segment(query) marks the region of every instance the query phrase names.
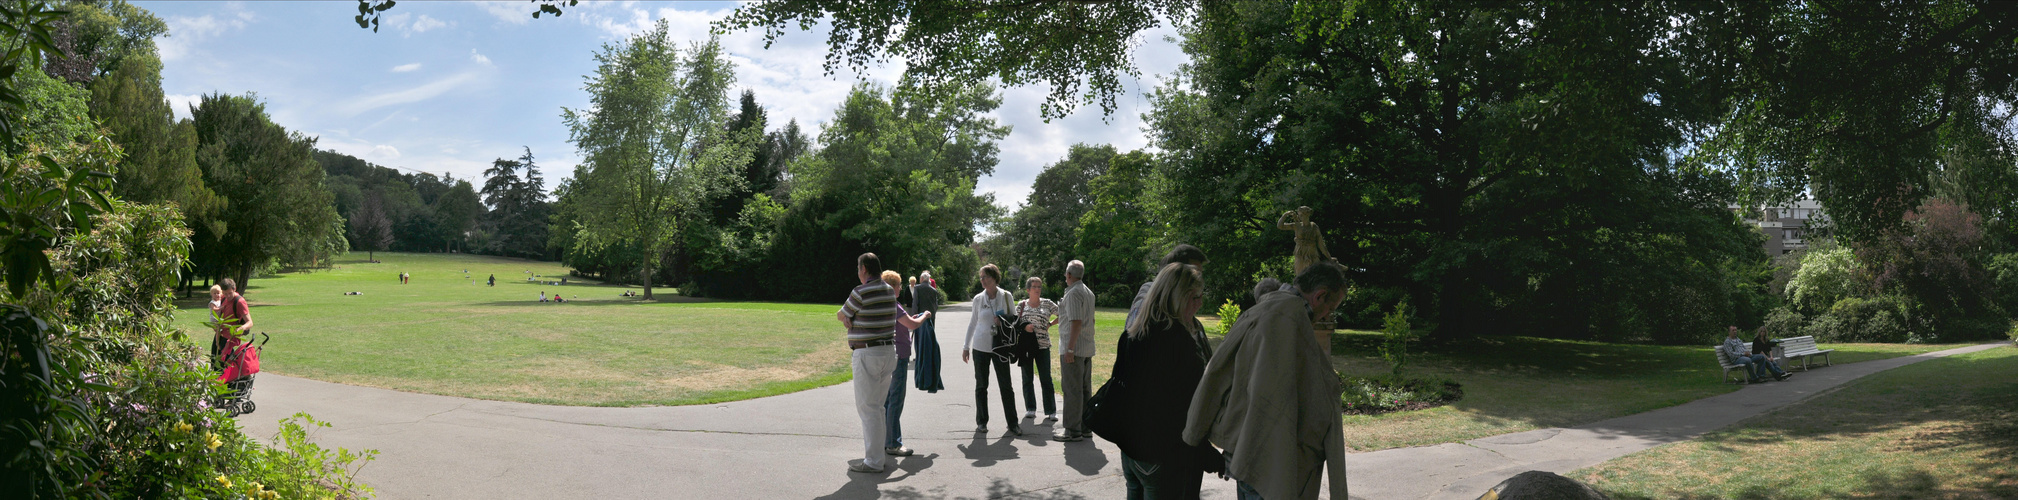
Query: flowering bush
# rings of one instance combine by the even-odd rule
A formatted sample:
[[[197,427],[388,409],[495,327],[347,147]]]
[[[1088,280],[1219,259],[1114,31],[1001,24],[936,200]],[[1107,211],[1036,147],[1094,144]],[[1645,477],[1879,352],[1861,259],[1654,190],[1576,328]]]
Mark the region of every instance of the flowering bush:
[[[1406,378],[1389,375],[1379,375],[1367,377],[1342,377],[1343,391],[1341,395],[1342,412],[1349,414],[1375,414],[1424,409],[1449,404],[1462,398],[1463,392],[1460,383],[1443,379]]]

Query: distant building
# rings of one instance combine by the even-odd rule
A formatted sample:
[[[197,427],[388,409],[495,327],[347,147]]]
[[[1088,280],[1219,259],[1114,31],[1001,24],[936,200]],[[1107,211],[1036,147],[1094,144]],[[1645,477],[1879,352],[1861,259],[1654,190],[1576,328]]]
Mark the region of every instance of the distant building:
[[[1763,247],[1768,255],[1783,255],[1798,250],[1807,248],[1807,239],[1811,226],[1810,221],[1818,221],[1826,218],[1819,203],[1814,200],[1800,200],[1789,205],[1778,207],[1769,207],[1745,214],[1747,222],[1755,224],[1767,237]]]

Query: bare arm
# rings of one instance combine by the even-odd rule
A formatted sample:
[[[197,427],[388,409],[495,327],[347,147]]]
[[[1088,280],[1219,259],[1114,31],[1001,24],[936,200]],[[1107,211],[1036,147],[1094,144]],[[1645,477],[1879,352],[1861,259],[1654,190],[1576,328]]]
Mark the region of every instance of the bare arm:
[[[907,328],[914,329],[920,328],[923,324],[923,321],[932,315],[931,311],[927,311],[915,316],[901,314],[897,315],[897,322]]]
[[[852,328],[852,322],[846,313],[846,311],[837,311],[836,316],[837,320],[846,328]]]
[[[1285,222],[1294,212],[1290,210],[1289,212],[1285,212],[1279,217],[1277,221],[1279,229],[1290,230],[1295,230],[1297,227],[1295,223],[1291,222]]]

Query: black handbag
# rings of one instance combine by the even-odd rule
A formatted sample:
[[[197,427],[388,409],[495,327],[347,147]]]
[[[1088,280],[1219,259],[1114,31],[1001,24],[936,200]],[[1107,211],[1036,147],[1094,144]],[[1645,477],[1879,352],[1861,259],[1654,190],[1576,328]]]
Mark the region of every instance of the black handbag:
[[[1125,408],[1125,402],[1129,393],[1126,382],[1121,379],[1122,367],[1128,358],[1123,349],[1129,344],[1125,341],[1117,344],[1116,362],[1111,376],[1088,399],[1084,417],[1084,424],[1088,430],[1101,438],[1120,446],[1128,439],[1125,433],[1127,419],[1123,415]]]

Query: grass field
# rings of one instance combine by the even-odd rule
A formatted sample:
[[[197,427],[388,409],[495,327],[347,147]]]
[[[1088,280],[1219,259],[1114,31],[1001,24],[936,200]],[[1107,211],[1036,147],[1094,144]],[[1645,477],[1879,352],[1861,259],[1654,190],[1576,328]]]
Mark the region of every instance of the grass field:
[[[1451,406],[1382,415],[1346,415],[1345,430],[1347,446],[1363,451],[1446,443],[1543,428],[1574,426],[1665,407],[1737,390],[1739,386],[1722,383],[1710,346],[1661,346],[1614,344],[1520,337],[1484,336],[1458,344],[1422,346],[1407,370],[1408,375],[1446,378],[1462,383],[1466,396]],[[1370,375],[1388,371],[1377,350],[1381,337],[1375,332],[1342,332],[1334,336],[1334,364],[1343,375]],[[1940,350],[1954,346],[1882,344],[1834,344],[1833,362],[1840,364]]]
[[[2006,347],[1928,361],[1868,376],[1826,395],[1753,418],[1738,425],[1695,440],[1658,447],[1569,474],[1619,499],[1822,499],[1845,498],[1904,499],[1950,498],[1957,499],[2018,498],[2018,387],[2018,349]]]
[[[334,269],[253,279],[249,292],[255,329],[274,336],[262,358],[264,370],[334,382],[478,398],[575,405],[693,404],[789,392],[847,381],[848,351],[835,332],[834,305],[706,302],[680,299],[669,289],[657,289],[664,301],[653,303],[619,296],[627,288],[569,280],[568,286],[550,285],[566,273],[557,263],[465,255],[378,253],[379,263],[367,263],[359,253],[337,262]],[[205,312],[199,300],[183,303],[176,323],[192,331],[201,331]],[[570,297],[569,303],[538,303],[540,291]],[[401,271],[412,273],[411,285],[397,283]],[[483,284],[490,273],[499,277],[495,288]]]
[[[680,298],[660,289],[662,301],[650,303],[619,295],[635,288],[576,281],[554,286],[566,270],[556,263],[466,255],[380,253],[376,264],[354,255],[330,269],[255,279],[249,292],[256,329],[274,335],[261,361],[267,371],[340,383],[476,398],[570,405],[679,405],[746,399],[835,384],[848,380],[848,354],[833,319],[834,304],[717,302]],[[1466,343],[1421,347],[1409,374],[1455,379],[1465,385],[1466,399],[1448,407],[1388,415],[1346,417],[1347,443],[1359,451],[1441,443],[1533,429],[1574,425],[1664,407],[1737,389],[1719,382],[1708,347],[1639,346],[1512,337],[1482,337]],[[1386,370],[1376,351],[1377,333],[1344,331],[1334,337],[1334,361],[1343,374],[1370,374]],[[1096,388],[1110,375],[1125,310],[1104,308],[1097,312],[1098,353],[1092,372]],[[1922,352],[1946,347],[1907,345],[1835,345],[1838,364]],[[200,296],[183,304],[176,323],[199,332],[205,315]],[[939,325],[941,349],[958,350],[965,325]],[[944,378],[971,377],[970,364],[943,365]],[[540,291],[571,298],[569,303],[539,303]],[[412,273],[411,285],[397,283],[401,271]],[[483,285],[491,273],[500,278],[496,288]],[[1217,320],[1202,318],[1210,330]]]

